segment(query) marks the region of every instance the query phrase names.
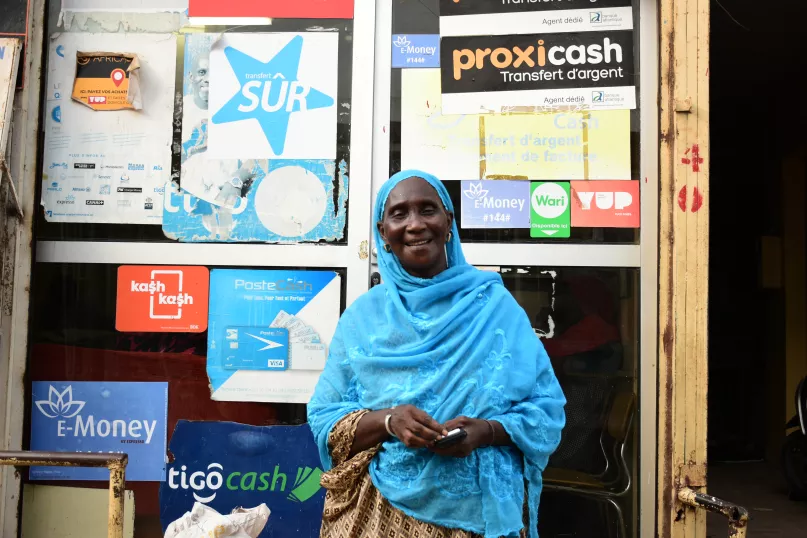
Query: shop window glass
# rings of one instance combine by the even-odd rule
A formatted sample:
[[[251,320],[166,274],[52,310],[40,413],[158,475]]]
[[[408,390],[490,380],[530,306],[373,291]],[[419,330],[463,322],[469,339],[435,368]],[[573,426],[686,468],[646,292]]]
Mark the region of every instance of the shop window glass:
[[[488,213],[495,226],[470,228],[462,222],[462,180],[494,179],[563,182],[591,179],[590,185],[596,185],[596,180],[631,180],[636,184],[640,178],[639,110],[595,112],[590,115],[577,108],[537,114],[516,111],[512,113],[465,116],[441,114],[440,69],[418,66],[402,68],[392,65],[391,88],[389,174],[393,174],[404,168],[420,168],[435,174],[446,184],[456,209],[461,240],[468,242],[639,244],[639,227],[589,227],[572,224],[569,238],[531,238],[529,227],[509,228],[497,221],[507,213],[493,207]],[[412,46],[423,44],[413,40],[426,33],[435,37],[440,33],[440,0],[393,2],[392,39],[404,36]],[[631,84],[639,90],[638,3],[633,1],[634,73],[630,73]],[[542,161],[568,159],[577,160],[578,166],[555,167],[552,173],[540,165]],[[639,195],[634,195],[630,208],[639,213]],[[586,132],[594,133],[598,129],[601,137],[588,139]],[[403,43],[393,43],[393,58]],[[589,6],[585,5],[579,10],[589,16]],[[535,152],[529,149],[536,144],[541,144]],[[599,168],[604,160],[608,162],[608,167]],[[515,144],[515,150],[509,151],[509,144]],[[628,191],[638,189],[634,183]],[[581,136],[580,125],[586,125]]]
[[[183,162],[182,152],[183,134],[182,123],[183,93],[188,93],[186,76],[195,66],[185,65],[185,44],[194,34],[304,32],[315,32],[338,36],[338,84],[334,99],[337,117],[335,170],[332,175],[329,165],[317,171],[326,193],[325,202],[328,209],[332,208],[339,223],[344,222],[344,229],[332,232],[342,238],[319,240],[333,244],[345,244],[347,236],[347,189],[341,192],[338,179],[343,174],[350,178],[350,156],[352,88],[353,20],[285,19],[273,19],[270,26],[217,26],[193,27],[191,32],[178,34],[177,38],[174,111],[171,172],[165,175],[176,182]],[[38,208],[36,227],[38,240],[83,240],[169,242],[160,224],[111,224],[92,222],[93,217],[87,217],[85,222],[50,222],[44,215],[48,208]],[[48,162],[40,169],[38,179],[42,185],[43,174],[47,174],[47,182],[42,189],[54,188],[67,189],[58,194],[64,204],[58,208],[76,207],[84,203],[82,192],[71,193],[72,162],[63,163],[58,159],[52,164],[57,168],[49,169]],[[63,28],[57,26],[60,2],[49,2],[48,34],[63,32]],[[104,203],[114,203],[117,177],[123,174],[113,169],[112,193],[102,195],[95,184],[91,185],[93,197],[113,196]],[[254,182],[270,173],[274,168],[259,163],[252,171],[255,176]],[[210,223],[202,220],[194,225],[203,233],[202,224],[214,236],[219,222]],[[163,192],[155,192],[147,203],[162,203]],[[284,239],[266,241],[259,239],[252,241],[239,236],[237,242],[280,242]],[[44,151],[48,138],[46,134],[40,137],[40,151]],[[46,113],[59,117],[53,110],[53,101],[49,99]],[[46,47],[45,65],[52,61],[53,52]],[[204,216],[205,211],[197,204],[189,207]],[[70,88],[62,90],[61,99],[69,99]],[[148,159],[142,155],[132,155],[133,162]],[[325,179],[333,175],[333,190]],[[94,151],[94,148],[85,144],[81,151]],[[271,232],[280,234],[284,228],[280,226]],[[251,161],[245,161],[239,165],[246,169]],[[329,203],[327,194],[333,192],[333,202]],[[307,242],[317,242],[316,238],[305,237]],[[46,198],[52,206],[58,202],[54,199]],[[209,241],[221,241],[221,235]],[[61,183],[53,188],[52,181]],[[162,187],[154,187],[155,191],[162,191]],[[253,188],[253,194],[241,196],[257,196]],[[40,199],[47,201],[41,192]],[[258,226],[266,224],[262,219]],[[69,33],[77,32],[74,27]],[[199,235],[194,231],[190,236]],[[94,112],[100,114],[111,112]]]
[[[550,459],[545,473],[539,527],[542,536],[610,536],[609,529],[619,536],[634,536],[638,516],[634,508],[638,493],[634,478],[638,470],[638,387],[639,351],[638,269],[613,269],[502,267],[500,271],[505,285],[525,310],[548,353],[567,400],[566,411],[567,420],[560,446]],[[591,492],[603,494],[597,498]]]
[[[36,264],[33,276],[30,353],[27,371],[29,381],[49,381],[168,382],[168,417],[167,430],[169,443],[178,420],[228,421],[259,426],[282,424],[298,425],[306,421],[305,405],[213,401],[210,396],[210,381],[206,372],[207,333],[123,333],[116,330],[117,265],[97,264]],[[139,538],[162,536],[160,525],[159,483],[129,481],[126,488],[134,492],[136,501],[135,536]],[[36,480],[35,484],[106,488],[108,482],[46,481]],[[342,276],[341,311],[345,308],[344,290],[346,270],[333,269]],[[272,269],[265,266],[250,269]],[[283,270],[303,269],[283,267]]]

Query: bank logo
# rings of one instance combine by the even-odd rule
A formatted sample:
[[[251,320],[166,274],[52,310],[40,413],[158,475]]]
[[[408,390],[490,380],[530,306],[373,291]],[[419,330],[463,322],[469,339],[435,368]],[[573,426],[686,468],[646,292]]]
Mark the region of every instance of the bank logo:
[[[52,109],[51,116],[52,120],[57,123],[61,123],[61,107],[58,105]]]
[[[590,22],[596,24],[601,23],[602,21],[602,12],[590,12]]]
[[[278,156],[284,153],[291,115],[316,109],[330,107],[335,104],[334,98],[310,86],[298,77],[304,37],[297,35],[268,62],[262,62],[231,46],[224,48],[224,54],[239,83],[241,89],[212,116],[211,120],[215,125],[249,120],[257,120],[273,152]]]
[[[59,417],[67,419],[74,417],[79,414],[85,405],[85,401],[73,400],[72,386],[69,386],[61,393],[51,385],[49,389],[48,399],[34,402],[36,406],[42,414],[51,419]]]
[[[595,103],[603,103],[605,100],[605,92],[601,91],[596,91],[592,92],[592,102]]]
[[[204,471],[190,472],[186,465],[181,465],[177,471],[176,465],[168,470],[168,487],[172,489],[193,490],[193,496],[196,501],[202,503],[209,503],[216,499],[218,490],[224,486],[231,491],[285,492],[289,486],[287,473],[282,472],[280,465],[275,465],[271,472],[226,472],[222,464],[214,462],[209,464]],[[297,467],[294,481],[290,486],[291,491],[286,498],[292,502],[303,503],[312,498],[321,488],[320,481],[322,469],[307,467]]]
[[[64,48],[62,45],[58,45],[56,48],[56,54],[60,57],[64,58]]]

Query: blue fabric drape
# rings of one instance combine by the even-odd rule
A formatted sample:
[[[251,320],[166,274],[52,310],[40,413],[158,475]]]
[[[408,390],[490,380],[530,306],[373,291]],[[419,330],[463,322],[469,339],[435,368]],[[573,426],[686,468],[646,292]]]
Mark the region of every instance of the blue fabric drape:
[[[361,409],[377,410],[408,403],[418,407],[442,423],[461,415],[500,421],[516,446],[479,448],[466,458],[446,458],[424,450],[409,449],[396,439],[387,440],[369,467],[373,484],[394,507],[419,520],[446,527],[463,529],[492,538],[518,536],[523,524],[524,481],[528,483],[530,518],[529,536],[537,538],[537,513],[542,484],[541,475],[558,443],[565,422],[564,397],[547,356],[523,309],[504,287],[499,274],[477,270],[465,261],[455,222],[452,240],[446,244],[448,269],[428,280],[407,274],[394,254],[385,252],[378,231],[375,235],[383,283],[363,295],[344,312],[331,344],[328,361],[308,407],[308,417],[326,470],[332,467],[327,439],[334,425],[348,413]],[[389,193],[400,182],[412,177],[423,178],[436,189],[447,211],[454,209],[444,185],[432,175],[419,171],[401,171],[383,185],[378,195],[374,218],[380,222]]]

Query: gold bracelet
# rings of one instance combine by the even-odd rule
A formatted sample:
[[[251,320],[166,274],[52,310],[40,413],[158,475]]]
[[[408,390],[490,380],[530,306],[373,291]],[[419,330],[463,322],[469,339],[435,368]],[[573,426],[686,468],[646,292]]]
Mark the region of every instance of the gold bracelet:
[[[493,446],[495,441],[495,429],[493,425],[489,420],[485,419],[484,419],[490,428],[491,432],[491,441],[488,446]]]

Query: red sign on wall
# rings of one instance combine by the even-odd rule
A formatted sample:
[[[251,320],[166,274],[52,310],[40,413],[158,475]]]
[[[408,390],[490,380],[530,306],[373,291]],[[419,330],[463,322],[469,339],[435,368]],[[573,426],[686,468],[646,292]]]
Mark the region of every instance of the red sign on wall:
[[[293,18],[320,19],[352,19],[354,12],[354,0],[190,0],[188,17],[248,17]]]
[[[118,269],[116,326],[117,330],[123,332],[184,332],[197,333],[205,331],[207,327],[209,288],[209,271],[206,267],[170,266],[122,266]]]
[[[640,181],[610,181],[592,180],[590,181],[571,181],[572,206],[571,217],[571,227],[593,227],[636,228],[640,227]]]

